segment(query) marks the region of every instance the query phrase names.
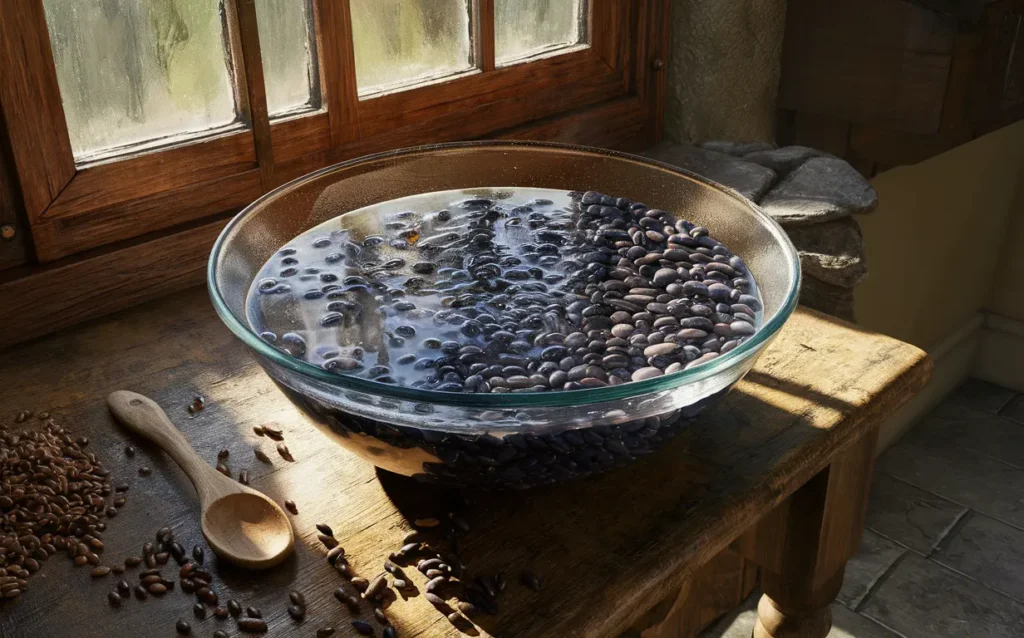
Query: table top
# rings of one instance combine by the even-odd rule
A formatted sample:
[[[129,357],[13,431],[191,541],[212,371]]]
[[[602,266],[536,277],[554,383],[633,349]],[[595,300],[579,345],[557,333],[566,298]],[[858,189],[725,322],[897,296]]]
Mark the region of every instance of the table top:
[[[615,636],[700,566],[919,390],[929,375],[930,361],[915,347],[800,308],[742,383],[660,452],[610,474],[555,487],[499,495],[474,495],[463,516],[471,529],[462,536],[459,551],[468,573],[505,573],[509,585],[500,598],[500,614],[475,616],[476,634],[502,636]],[[196,288],[0,353],[0,422],[10,425],[19,410],[48,411],[75,436],[88,436],[90,448],[111,472],[115,483],[128,483],[127,502],[103,533],[103,564],[118,565],[128,556],[137,556],[160,527],[169,526],[186,549],[201,543],[196,495],[184,475],[165,454],[133,438],[113,421],[103,401],[110,390],[127,389],[148,395],[161,404],[201,455],[213,464],[220,449],[229,449],[232,474],[248,469],[253,486],[283,504],[287,498],[296,503],[297,552],[276,570],[250,574],[218,562],[207,547],[207,563],[222,604],[230,598],[261,608],[273,636],[311,636],[321,627],[334,626],[337,636],[356,636],[348,610],[331,595],[344,579],[328,565],[314,525],[327,522],[346,549],[352,571],[372,580],[418,518],[446,512],[453,494],[383,474],[335,445],[299,414],[216,317],[203,290]],[[164,596],[111,608],[106,599],[118,577],[95,578],[59,553],[43,563],[20,598],[0,602],[0,636],[50,636],[173,635],[177,618],[191,621],[193,635],[210,636],[217,628],[240,636],[233,620],[193,618],[194,598],[176,589]],[[385,612],[400,636],[457,636],[461,633],[423,597],[425,577],[407,567],[417,591],[391,601]],[[255,435],[252,427],[274,424],[282,430],[295,462],[278,458],[272,441]],[[307,601],[307,619],[297,624],[286,612],[290,590],[302,591]],[[537,594],[517,581],[525,569],[543,579],[543,591]],[[206,409],[192,417],[186,410],[195,395],[205,396]],[[272,455],[271,466],[254,459],[252,447],[259,444]],[[358,616],[382,631],[366,603]],[[139,449],[133,459],[124,454],[128,443]],[[152,476],[139,477],[139,466],[152,467]],[[163,571],[177,577],[174,560]],[[134,585],[138,567],[124,575]]]

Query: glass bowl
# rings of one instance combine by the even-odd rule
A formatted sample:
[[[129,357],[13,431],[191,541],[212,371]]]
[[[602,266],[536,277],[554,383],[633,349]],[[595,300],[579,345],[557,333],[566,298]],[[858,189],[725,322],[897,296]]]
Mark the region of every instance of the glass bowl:
[[[606,471],[656,451],[743,377],[778,332],[797,304],[800,276],[798,254],[781,227],[740,194],[691,173],[631,155],[583,147],[531,142],[467,142],[414,148],[368,156],[317,171],[273,190],[243,210],[230,222],[215,243],[208,266],[208,284],[214,307],[225,324],[248,348],[281,390],[334,440],[367,461],[386,470],[430,482],[518,490]],[[747,341],[712,361],[674,374],[613,386],[566,391],[494,394],[452,393],[390,385],[361,378],[338,375],[285,354],[259,338],[246,322],[245,299],[255,275],[276,250],[303,232],[340,214],[374,204],[419,193],[479,187],[532,187],[582,191],[593,190],[638,201],[701,225],[744,260],[760,288],[764,307],[761,329]]]

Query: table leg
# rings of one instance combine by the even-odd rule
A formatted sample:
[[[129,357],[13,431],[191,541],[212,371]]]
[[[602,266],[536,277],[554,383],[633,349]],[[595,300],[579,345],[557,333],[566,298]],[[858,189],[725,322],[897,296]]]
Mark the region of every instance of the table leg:
[[[758,602],[758,615],[753,634],[754,638],[824,638],[831,630],[832,618],[830,606],[838,593],[843,579],[843,569],[816,590],[808,587],[805,582],[785,582],[779,575],[766,572],[762,574],[762,588],[765,592]]]
[[[758,606],[758,618],[753,634],[754,638],[824,638],[832,627],[830,606],[841,586],[846,562],[856,552],[861,536],[874,462],[874,452],[878,433],[876,428],[836,456],[831,464],[779,505],[752,529],[737,540],[733,547],[760,566],[763,595]]]

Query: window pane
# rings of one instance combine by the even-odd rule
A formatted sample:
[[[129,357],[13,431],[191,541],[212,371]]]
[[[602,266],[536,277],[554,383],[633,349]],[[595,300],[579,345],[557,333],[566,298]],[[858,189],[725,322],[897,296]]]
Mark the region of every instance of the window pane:
[[[577,45],[585,41],[587,32],[585,26],[586,0],[495,0],[495,56],[498,67],[541,54]]]
[[[257,19],[263,64],[268,110],[271,117],[320,107],[319,84],[315,61],[315,41],[312,35],[312,11],[311,0],[256,0]]]
[[[465,0],[351,0],[351,9],[358,90],[361,96],[436,79],[472,69],[473,63],[471,50],[469,1]]]
[[[145,142],[163,143],[171,135],[193,134],[230,125],[237,120],[220,4],[215,0],[44,0],[47,20],[66,119],[76,160],[89,159],[120,147]]]

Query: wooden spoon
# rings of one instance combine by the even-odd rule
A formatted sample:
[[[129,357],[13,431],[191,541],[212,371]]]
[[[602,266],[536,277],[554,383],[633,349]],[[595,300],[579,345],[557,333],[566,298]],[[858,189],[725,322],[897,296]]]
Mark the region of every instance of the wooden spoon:
[[[294,533],[289,520],[281,508],[264,494],[242,485],[218,472],[201,459],[182,434],[171,422],[163,410],[151,399],[133,392],[115,391],[108,396],[107,403],[114,416],[130,430],[151,440],[167,452],[186,474],[198,493],[201,509],[201,528],[206,541],[218,556],[245,568],[264,569],[280,563],[294,548]]]

